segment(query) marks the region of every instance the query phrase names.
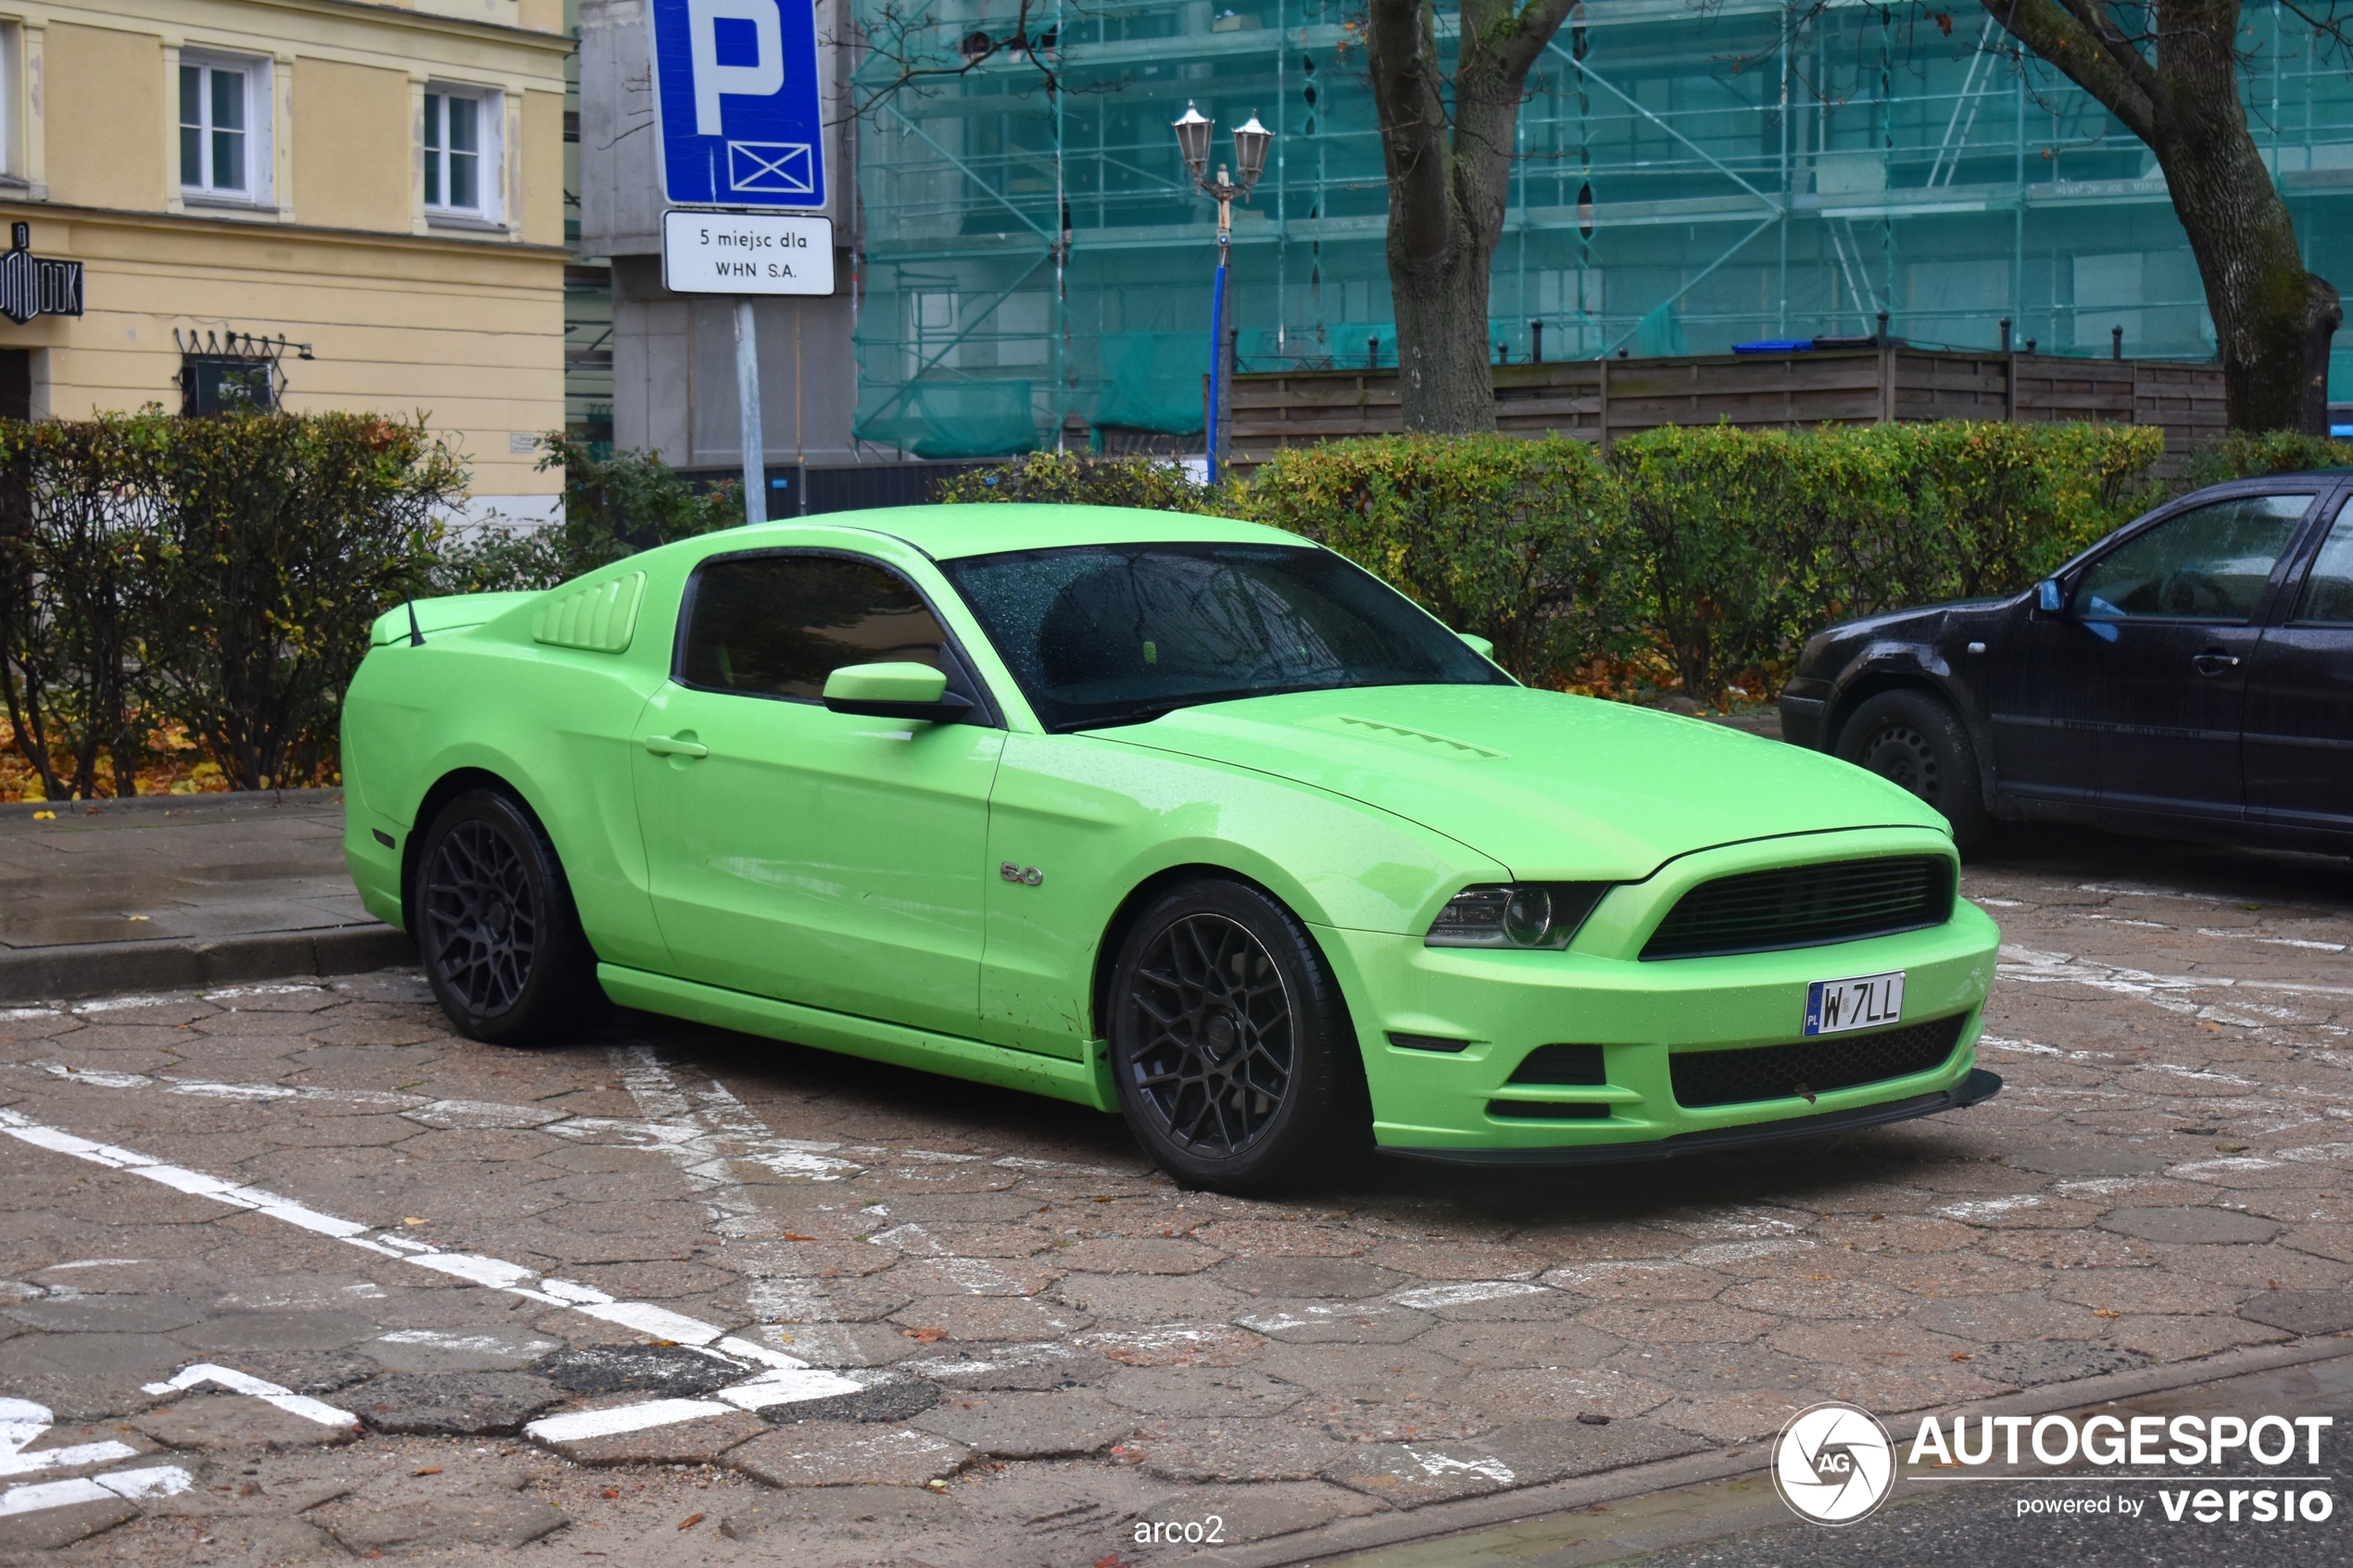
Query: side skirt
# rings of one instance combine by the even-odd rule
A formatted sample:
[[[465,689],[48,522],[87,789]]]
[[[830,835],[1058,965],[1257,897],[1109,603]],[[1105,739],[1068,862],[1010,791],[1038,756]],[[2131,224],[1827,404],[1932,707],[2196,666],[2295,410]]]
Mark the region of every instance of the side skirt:
[[[1118,1109],[1104,1054],[1097,1042],[1088,1042],[1087,1060],[1067,1060],[818,1009],[610,964],[599,964],[597,977],[609,997],[619,1005],[878,1061],[1072,1101],[1103,1112]]]

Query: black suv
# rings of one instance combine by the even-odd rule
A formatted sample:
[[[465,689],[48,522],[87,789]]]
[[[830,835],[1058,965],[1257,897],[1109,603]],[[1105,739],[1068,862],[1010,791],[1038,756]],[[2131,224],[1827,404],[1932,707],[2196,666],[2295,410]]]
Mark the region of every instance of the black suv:
[[[1810,639],[1779,702],[1787,740],[1836,754],[1903,784],[1944,812],[1964,849],[1982,835],[1989,818],[2074,820],[2133,832],[2353,852],[2353,470],[2235,482],[2196,492],[2128,524],[2021,595],[1884,613],[1832,626]]]

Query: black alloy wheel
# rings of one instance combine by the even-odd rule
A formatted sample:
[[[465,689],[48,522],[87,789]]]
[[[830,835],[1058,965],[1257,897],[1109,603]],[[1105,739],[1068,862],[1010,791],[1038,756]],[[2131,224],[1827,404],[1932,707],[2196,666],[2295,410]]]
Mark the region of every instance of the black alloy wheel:
[[[1114,976],[1111,1035],[1114,1073],[1128,1124],[1157,1161],[1182,1184],[1234,1192],[1260,1191],[1298,1179],[1350,1123],[1368,1130],[1370,1113],[1363,1108],[1361,1060],[1322,957],[1294,917],[1261,891],[1236,883],[1203,881],[1180,886],[1156,899],[1131,930]]]
[[[595,959],[582,932],[561,869],[539,825],[519,803],[502,793],[478,789],[452,800],[428,829],[412,900],[413,919],[428,980],[445,1012],[461,1033],[493,1044],[535,1045],[594,1023],[606,1002],[595,978]]]
[[[1949,822],[1957,847],[1966,854],[1981,842],[1989,824],[1972,744],[1959,718],[1943,700],[1926,692],[1904,689],[1879,694],[1861,704],[1841,730],[1836,753],[1843,759],[1894,783],[1938,810]]]

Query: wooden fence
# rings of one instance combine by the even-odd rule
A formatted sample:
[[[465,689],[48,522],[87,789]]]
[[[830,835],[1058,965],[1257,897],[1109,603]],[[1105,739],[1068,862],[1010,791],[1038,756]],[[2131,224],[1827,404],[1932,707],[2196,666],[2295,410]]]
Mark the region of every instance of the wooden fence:
[[[1776,354],[1499,365],[1493,368],[1499,429],[1530,436],[1554,432],[1607,446],[1614,437],[1665,425],[1803,428],[1825,424],[1954,420],[2076,420],[2160,425],[2170,461],[2224,430],[2221,372],[2219,365],[1919,349],[1893,345]],[[1247,470],[1278,448],[1403,430],[1395,369],[1237,373],[1231,380],[1229,460]]]

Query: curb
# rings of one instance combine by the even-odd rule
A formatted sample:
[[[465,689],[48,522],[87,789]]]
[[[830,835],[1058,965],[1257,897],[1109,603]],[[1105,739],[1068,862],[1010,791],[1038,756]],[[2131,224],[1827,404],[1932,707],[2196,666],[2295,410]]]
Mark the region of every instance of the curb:
[[[1302,1568],[1319,1562],[1337,1564],[1362,1554],[1508,1525],[1579,1508],[1627,1500],[1642,1495],[1764,1472],[1770,1464],[1772,1439],[1768,1436],[1718,1449],[1529,1487],[1337,1523],[1229,1551],[1189,1554],[1184,1561],[1208,1568]],[[2229,1350],[2197,1360],[2155,1365],[2031,1388],[1960,1404],[1882,1418],[1899,1448],[1912,1437],[1928,1413],[2051,1414],[2109,1401],[2211,1384],[2282,1368],[2353,1356],[2353,1337],[2325,1335],[2278,1345]],[[1478,1554],[1466,1549],[1464,1561],[1478,1561]]]
[[[386,925],[374,923],[306,932],[265,933],[212,939],[67,945],[44,948],[0,949],[0,1004],[64,999],[125,992],[193,989],[286,976],[350,974],[416,963],[416,948],[409,935]]]
[[[0,824],[29,822],[36,812],[55,812],[58,826],[91,816],[173,814],[197,809],[313,809],[342,804],[346,792],[341,786],[267,791],[228,791],[61,801],[25,801],[0,803]]]

